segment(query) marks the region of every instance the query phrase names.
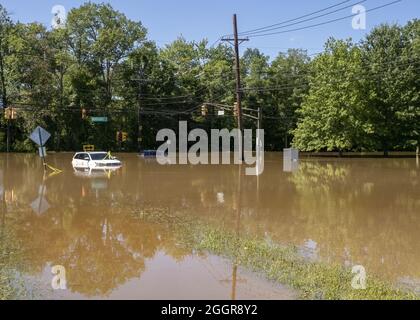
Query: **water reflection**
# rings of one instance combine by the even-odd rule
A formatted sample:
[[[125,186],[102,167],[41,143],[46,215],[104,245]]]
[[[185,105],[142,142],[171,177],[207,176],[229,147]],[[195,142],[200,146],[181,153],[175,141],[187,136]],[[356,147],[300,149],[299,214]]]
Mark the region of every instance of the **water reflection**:
[[[45,196],[46,190],[45,182],[43,181],[39,188],[39,192],[38,196],[30,205],[34,212],[40,215],[47,211],[50,207],[50,205],[48,201]]]
[[[296,172],[299,168],[299,161],[297,160],[288,159],[284,159],[283,162],[283,171],[286,172]]]
[[[25,262],[24,271],[36,277],[45,273],[46,266],[58,264],[67,266],[68,286],[72,292],[89,297],[107,296],[119,288],[144,278],[140,284],[144,286],[148,275],[169,257],[179,264],[198,259],[207,263],[206,257],[199,257],[181,245],[177,233],[164,225],[151,223],[132,213],[136,211],[160,210],[198,217],[212,224],[228,228],[239,235],[246,234],[257,235],[274,242],[291,243],[302,247],[302,253],[312,259],[322,259],[350,265],[363,264],[367,270],[394,281],[401,279],[420,279],[420,195],[419,191],[420,173],[414,159],[356,159],[352,160],[328,159],[302,159],[293,175],[283,172],[280,154],[266,154],[265,172],[258,177],[244,175],[243,168],[236,166],[161,166],[133,155],[120,155],[125,165],[118,170],[110,172],[80,172],[72,169],[70,153],[50,156],[50,163],[65,170],[62,174],[44,180],[40,161],[33,155],[18,155],[0,156],[0,168],[3,172],[2,187],[2,227],[13,229],[20,240]],[[237,265],[235,261],[223,277],[223,285],[229,287],[229,297],[233,299],[243,296]],[[214,283],[208,283],[202,288],[211,287]]]

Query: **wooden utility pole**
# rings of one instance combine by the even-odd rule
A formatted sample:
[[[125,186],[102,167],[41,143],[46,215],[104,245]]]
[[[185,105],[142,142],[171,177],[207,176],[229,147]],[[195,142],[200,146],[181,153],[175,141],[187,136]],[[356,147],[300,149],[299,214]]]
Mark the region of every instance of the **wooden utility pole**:
[[[143,150],[143,136],[142,138],[143,132],[142,134],[143,128],[143,124],[142,122],[143,120],[141,116],[142,112],[142,106],[141,106],[143,90],[142,84],[145,83],[149,82],[149,80],[144,78],[146,66],[147,64],[147,59],[146,62],[142,63],[138,72],[138,77],[140,78],[133,79],[131,80],[138,81],[138,97],[137,118],[137,149],[140,154]]]
[[[247,38],[240,39],[238,36],[237,20],[237,16],[235,13],[233,16],[233,38],[223,38],[222,41],[227,41],[231,43],[233,42],[235,58],[235,64],[236,86],[236,90],[237,116],[237,126],[239,130],[240,134],[240,148],[241,152],[240,159],[243,160],[243,156],[244,152],[243,147],[243,131],[242,112],[241,99],[242,93],[241,86],[240,65],[240,61],[239,46],[242,42],[250,40]]]
[[[235,13],[233,16],[234,42],[235,58],[235,63],[236,85],[236,96],[238,112],[238,128],[242,134],[243,130],[242,123],[242,118],[241,97],[241,84],[240,71],[239,42],[238,38],[237,21],[237,17]],[[242,140],[241,143],[242,145]]]
[[[137,149],[138,153],[141,153],[142,151],[142,139],[143,141],[142,135],[142,131],[141,112],[141,108],[142,88],[142,83],[143,82],[139,81],[138,96],[138,101],[137,120]],[[140,78],[141,80],[143,76],[143,72],[141,72]]]

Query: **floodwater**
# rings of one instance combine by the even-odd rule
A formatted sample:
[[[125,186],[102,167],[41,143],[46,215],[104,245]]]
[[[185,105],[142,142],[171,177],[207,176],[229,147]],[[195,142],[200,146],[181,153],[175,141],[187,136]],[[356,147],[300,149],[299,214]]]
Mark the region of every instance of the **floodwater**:
[[[20,247],[23,264],[20,268],[23,275],[48,288],[52,279],[51,268],[54,264],[66,267],[67,290],[46,290],[47,297],[68,299],[99,298],[134,299],[290,299],[297,296],[292,290],[264,279],[260,276],[237,267],[226,259],[209,254],[194,252],[181,244],[175,231],[164,225],[144,220],[134,213],[144,210],[159,210],[183,215],[242,234],[255,235],[272,242],[297,245],[307,258],[339,263],[348,266],[363,265],[366,271],[394,283],[408,285],[418,290],[420,286],[420,169],[415,159],[364,159],[304,158],[289,172],[284,172],[281,153],[265,153],[265,171],[260,177],[248,176],[236,165],[182,165],[162,166],[151,160],[146,160],[134,154],[119,154],[124,166],[115,172],[75,172],[71,165],[72,154],[50,154],[47,159],[50,164],[63,170],[60,174],[44,178],[40,159],[34,155],[20,154],[0,155],[1,230],[12,231]]]

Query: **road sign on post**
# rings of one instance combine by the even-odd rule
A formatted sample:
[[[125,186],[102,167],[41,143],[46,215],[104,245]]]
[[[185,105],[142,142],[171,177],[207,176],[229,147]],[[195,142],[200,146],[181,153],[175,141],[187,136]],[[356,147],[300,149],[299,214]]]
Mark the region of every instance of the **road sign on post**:
[[[31,140],[41,147],[45,145],[45,144],[49,139],[51,135],[49,132],[42,128],[42,127],[39,126],[31,133],[30,138]]]
[[[43,158],[46,156],[46,148],[44,147],[40,147],[38,148],[39,150],[39,155],[42,159]]]
[[[47,142],[51,135],[49,132],[42,128],[43,127],[38,126],[30,135],[30,139],[34,142],[39,146],[39,154],[43,161],[44,170],[48,169],[47,168],[47,165],[45,161],[45,158],[46,154],[44,146],[46,142]]]

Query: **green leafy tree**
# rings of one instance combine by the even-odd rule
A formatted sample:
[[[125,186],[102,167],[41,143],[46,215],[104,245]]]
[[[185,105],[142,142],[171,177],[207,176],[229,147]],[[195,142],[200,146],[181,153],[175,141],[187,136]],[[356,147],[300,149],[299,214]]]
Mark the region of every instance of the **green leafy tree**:
[[[363,138],[370,130],[369,124],[363,121],[363,114],[366,109],[364,92],[363,88],[364,82],[362,76],[361,50],[349,41],[343,41],[330,39],[326,46],[325,52],[317,57],[312,64],[312,72],[310,78],[310,90],[298,112],[300,118],[294,133],[293,145],[303,151],[325,150],[330,151],[336,150],[340,151],[351,150],[358,146]]]
[[[370,32],[362,43],[362,48],[364,75],[366,77],[369,88],[368,101],[368,117],[372,127],[372,139],[375,143],[377,149],[383,150],[385,156],[389,151],[396,147],[401,147],[409,138],[410,134],[407,130],[407,123],[405,115],[412,105],[412,94],[408,92],[413,74],[413,69],[409,66],[411,58],[406,53],[409,45],[409,41],[402,27],[395,25],[381,25]]]
[[[405,87],[402,96],[404,103],[404,109],[397,115],[401,118],[405,125],[404,131],[406,136],[405,143],[409,146],[415,146],[417,155],[420,155],[420,20],[416,19],[407,24],[404,28],[403,32],[407,41],[407,45],[404,51],[402,60],[408,62],[405,66],[407,72],[404,72],[405,77]]]
[[[274,91],[270,91],[272,98],[272,107],[268,116],[273,116],[274,120],[265,122],[271,124],[270,133],[277,141],[272,141],[279,150],[283,145],[286,149],[290,143],[292,130],[296,128],[298,117],[297,110],[301,105],[304,97],[307,93],[309,88],[308,79],[309,79],[310,61],[306,51],[291,49],[286,53],[282,53],[277,56],[271,64],[269,78],[269,86]],[[268,137],[269,141],[272,137]]]

